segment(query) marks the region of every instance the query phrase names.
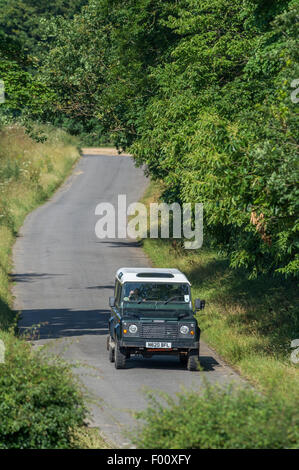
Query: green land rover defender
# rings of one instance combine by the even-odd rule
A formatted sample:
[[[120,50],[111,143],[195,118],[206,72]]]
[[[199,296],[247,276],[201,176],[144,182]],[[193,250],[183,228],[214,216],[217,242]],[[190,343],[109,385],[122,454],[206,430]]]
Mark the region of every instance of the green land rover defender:
[[[107,340],[107,349],[109,353],[109,360],[115,363],[116,369],[124,369],[127,361],[131,355],[137,354],[147,358],[157,355],[177,355],[182,363],[186,365],[188,370],[193,371],[198,370],[199,362],[199,350],[200,330],[194,317],[195,313],[192,306],[190,283],[184,274],[176,269],[142,268],[120,268],[117,272],[115,278],[115,289],[114,296],[109,298],[111,313],[109,320],[109,334]],[[205,300],[195,299],[195,310],[200,310],[204,308]]]

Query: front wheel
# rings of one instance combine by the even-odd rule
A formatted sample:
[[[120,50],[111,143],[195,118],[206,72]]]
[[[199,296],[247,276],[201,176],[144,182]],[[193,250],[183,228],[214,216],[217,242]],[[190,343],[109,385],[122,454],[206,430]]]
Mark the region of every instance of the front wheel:
[[[109,350],[108,348],[109,354],[109,360],[112,364],[115,360],[115,348],[112,347],[110,343],[109,345]]]
[[[187,369],[190,371],[197,371],[199,368],[200,363],[199,358],[199,351],[197,350],[193,350],[189,352],[188,356],[187,365]]]
[[[126,365],[126,352],[122,349],[124,348],[120,348],[118,344],[116,344],[115,349],[115,368],[118,369],[125,369]]]
[[[179,354],[179,359],[181,364],[185,366],[187,365],[188,358],[187,354]]]

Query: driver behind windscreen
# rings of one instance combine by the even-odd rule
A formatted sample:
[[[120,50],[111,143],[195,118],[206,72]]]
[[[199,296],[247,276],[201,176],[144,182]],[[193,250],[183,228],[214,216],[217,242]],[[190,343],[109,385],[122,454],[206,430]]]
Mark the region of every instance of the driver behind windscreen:
[[[134,288],[136,289],[130,291],[129,296],[129,301],[136,301],[140,300],[140,290],[138,288]]]

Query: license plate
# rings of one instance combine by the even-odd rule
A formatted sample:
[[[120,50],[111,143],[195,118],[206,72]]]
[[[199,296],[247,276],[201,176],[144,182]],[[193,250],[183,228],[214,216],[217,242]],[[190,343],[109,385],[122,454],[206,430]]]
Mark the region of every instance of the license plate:
[[[146,346],[147,348],[162,349],[168,349],[172,347],[172,343],[166,342],[146,342]]]

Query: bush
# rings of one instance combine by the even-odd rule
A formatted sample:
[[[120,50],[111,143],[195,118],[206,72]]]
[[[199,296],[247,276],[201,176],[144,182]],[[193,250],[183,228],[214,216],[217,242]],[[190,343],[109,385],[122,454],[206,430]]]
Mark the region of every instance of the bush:
[[[16,338],[12,334],[0,332],[0,337],[4,342],[6,348],[5,363],[0,364],[0,449],[19,448],[66,448],[71,447],[74,432],[79,426],[83,426],[86,413],[82,394],[72,374],[70,367],[59,360],[46,358],[39,352],[33,351],[29,343]]]
[[[167,406],[161,404],[153,394],[149,395],[150,405],[147,410],[137,414],[137,418],[146,423],[139,430],[134,440],[139,448],[195,449],[200,448],[218,449],[237,448],[297,448],[299,442],[298,415],[294,415],[294,407],[281,403],[270,395],[266,397],[258,394],[250,389],[238,389],[231,387],[227,389],[206,385],[202,395],[192,392],[178,394],[177,400],[163,394]]]

